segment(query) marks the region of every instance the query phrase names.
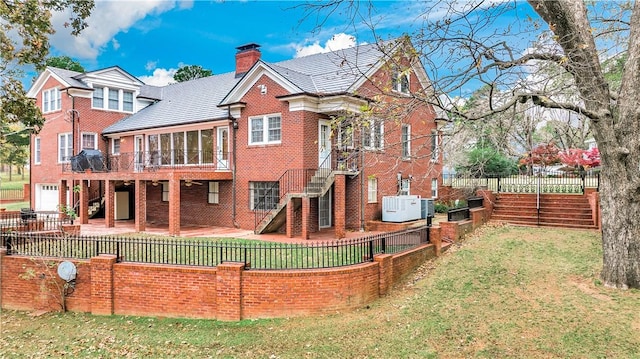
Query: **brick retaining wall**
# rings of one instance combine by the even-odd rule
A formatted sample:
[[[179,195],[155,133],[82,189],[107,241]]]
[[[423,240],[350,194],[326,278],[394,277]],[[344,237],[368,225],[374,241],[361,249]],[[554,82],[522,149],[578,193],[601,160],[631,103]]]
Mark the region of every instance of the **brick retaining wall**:
[[[114,255],[101,255],[86,261],[74,261],[78,269],[75,291],[67,298],[67,306],[70,311],[87,312],[99,315],[129,315],[203,318],[233,321],[244,319],[284,317],[319,314],[353,309],[362,307],[387,293],[392,286],[436,254],[436,244],[426,244],[401,253],[376,255],[373,262],[340,268],[305,270],[284,270],[272,271],[245,269],[242,263],[224,263],[216,267],[175,266],[134,263],[117,263]],[[6,249],[0,248],[1,304],[3,308],[22,310],[58,310],[56,299],[49,295],[53,281],[59,281],[56,275],[58,258],[31,258],[6,255]],[[433,227],[430,234],[434,238],[440,238],[440,227]],[[44,273],[42,263],[51,263],[53,270]],[[29,278],[26,273],[35,273]]]

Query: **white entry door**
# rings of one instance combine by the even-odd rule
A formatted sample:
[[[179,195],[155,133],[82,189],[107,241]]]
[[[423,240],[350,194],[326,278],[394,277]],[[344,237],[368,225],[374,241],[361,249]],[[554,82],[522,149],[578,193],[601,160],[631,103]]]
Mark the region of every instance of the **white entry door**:
[[[319,167],[326,168],[331,168],[331,127],[329,121],[320,121],[319,124],[318,142],[319,146],[318,155],[319,153]]]
[[[217,154],[217,163],[216,168],[221,169],[229,169],[229,127],[217,127],[217,148],[216,152]]]
[[[144,168],[144,149],[143,136],[139,135],[138,135],[134,137],[134,162],[134,167],[136,172],[141,172]]]

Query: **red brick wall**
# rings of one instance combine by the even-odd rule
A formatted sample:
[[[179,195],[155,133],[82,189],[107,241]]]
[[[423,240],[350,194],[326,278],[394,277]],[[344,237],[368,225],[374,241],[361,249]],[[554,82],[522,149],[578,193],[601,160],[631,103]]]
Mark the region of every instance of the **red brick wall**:
[[[435,246],[425,245],[410,251],[394,255],[383,255],[384,259],[376,258],[374,262],[341,268],[328,269],[279,271],[244,270],[241,264],[229,263],[213,268],[127,263],[116,263],[113,255],[102,255],[87,261],[76,261],[78,273],[75,291],[67,298],[68,310],[98,314],[141,315],[204,318],[231,320],[307,315],[355,309],[375,300],[427,259],[435,255]],[[39,278],[41,271],[34,260],[18,256],[5,256],[6,250],[0,249],[2,307],[8,309],[30,310],[39,309],[56,309],[56,302],[51,298],[43,284],[50,283],[50,277]],[[32,270],[36,274],[35,279],[23,279],[24,275]],[[47,262],[58,262],[59,259],[46,258]]]

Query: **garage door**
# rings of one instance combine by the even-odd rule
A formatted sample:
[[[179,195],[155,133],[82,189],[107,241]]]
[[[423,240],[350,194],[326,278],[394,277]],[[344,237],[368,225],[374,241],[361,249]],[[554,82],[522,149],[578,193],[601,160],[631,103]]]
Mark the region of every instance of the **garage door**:
[[[36,194],[35,209],[41,211],[55,211],[58,209],[59,199],[59,190],[57,184],[36,184]]]

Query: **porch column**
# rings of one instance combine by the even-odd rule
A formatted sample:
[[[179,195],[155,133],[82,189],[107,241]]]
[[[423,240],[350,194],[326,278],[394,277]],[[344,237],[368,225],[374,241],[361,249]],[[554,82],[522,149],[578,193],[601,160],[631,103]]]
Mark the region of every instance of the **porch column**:
[[[81,180],[80,182],[79,203],[79,207],[77,215],[79,216],[80,222],[82,224],[88,224],[88,206],[89,199],[88,180]]]
[[[309,239],[309,235],[310,229],[309,230],[310,220],[310,198],[305,196],[301,199],[302,201],[302,224],[301,235],[302,239]]]
[[[115,225],[114,209],[115,203],[115,182],[111,180],[105,180],[105,227],[114,227]]]
[[[334,223],[335,237],[339,239],[346,237],[346,176],[337,174],[335,175],[334,190]]]
[[[169,184],[169,234],[173,236],[180,236],[180,179],[173,176],[170,177]]]
[[[145,231],[146,227],[146,207],[147,181],[135,179],[135,228],[136,232],[140,232]]]

